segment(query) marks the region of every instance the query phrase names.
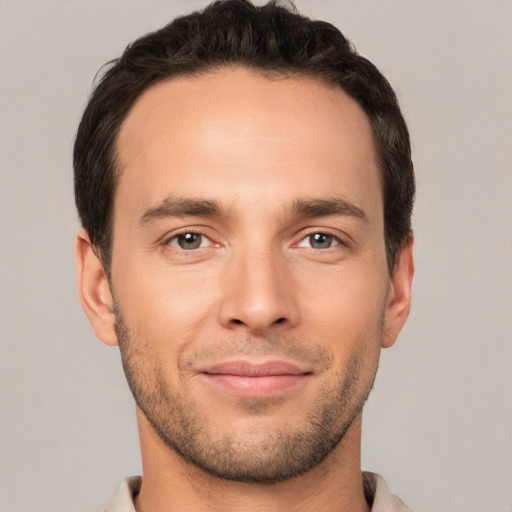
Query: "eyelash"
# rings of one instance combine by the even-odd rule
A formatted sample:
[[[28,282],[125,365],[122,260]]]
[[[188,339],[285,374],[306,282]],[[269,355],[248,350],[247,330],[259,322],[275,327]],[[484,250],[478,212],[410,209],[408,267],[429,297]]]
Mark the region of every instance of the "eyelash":
[[[165,244],[183,252],[191,252],[196,250],[218,245],[214,243],[208,235],[198,230],[188,230],[175,234],[166,240]],[[302,247],[313,250],[321,251],[325,251],[339,246],[343,246],[347,247],[349,244],[338,236],[333,234],[326,230],[315,230],[317,231],[312,231],[306,234],[297,242],[293,244],[293,247]],[[315,235],[322,235],[330,238],[331,244],[329,247],[322,248],[308,247],[301,246],[301,244]],[[190,235],[202,237],[198,247],[194,247],[190,249],[186,249],[180,246],[178,241],[180,237],[184,237]],[[209,241],[210,245],[206,247],[201,247],[205,238]],[[173,244],[175,241],[177,245]]]
[[[180,243],[178,241],[180,237],[185,237],[188,235],[192,235],[202,237],[202,241],[201,239],[200,244],[201,246],[205,238],[212,244],[210,245],[215,245],[210,238],[204,233],[198,230],[188,230],[175,234],[166,240],[165,244],[171,246],[176,249],[186,252],[191,252],[198,249],[205,248],[203,247],[195,247],[191,249],[187,249],[172,244],[172,242]]]
[[[320,236],[327,237],[330,243],[329,247],[321,248],[315,248],[310,246],[305,248],[322,251],[329,249],[340,246],[347,246],[348,244],[342,240],[339,236],[333,234],[328,231],[320,230],[322,231],[313,231],[309,233],[302,237],[298,243],[294,244],[294,246],[301,247],[301,244],[315,236]],[[311,239],[310,242],[311,245]]]

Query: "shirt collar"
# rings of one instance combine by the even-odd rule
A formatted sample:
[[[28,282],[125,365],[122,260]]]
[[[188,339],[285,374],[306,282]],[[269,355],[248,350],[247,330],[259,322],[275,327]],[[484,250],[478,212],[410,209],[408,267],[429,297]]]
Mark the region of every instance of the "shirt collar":
[[[371,507],[371,512],[412,512],[397,496],[392,494],[383,478],[379,474],[368,472],[363,472],[363,478],[364,490],[366,498]],[[137,476],[126,478],[122,483],[118,493],[105,512],[136,512],[134,502],[134,498],[140,491],[143,477]]]

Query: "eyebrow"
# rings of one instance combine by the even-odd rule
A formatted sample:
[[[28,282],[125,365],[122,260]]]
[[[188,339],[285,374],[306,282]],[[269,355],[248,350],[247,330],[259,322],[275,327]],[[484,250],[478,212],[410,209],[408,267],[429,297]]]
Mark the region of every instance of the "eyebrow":
[[[219,202],[210,200],[177,198],[166,198],[156,205],[146,210],[138,219],[139,225],[143,227],[160,219],[171,217],[198,216],[219,217],[224,214],[224,210]],[[368,218],[365,212],[359,207],[343,198],[332,198],[330,199],[297,199],[292,204],[292,214],[297,216],[306,217],[324,217],[336,215],[341,215],[350,216],[368,223]]]
[[[139,225],[144,226],[160,219],[169,217],[198,216],[218,216],[222,215],[222,208],[218,202],[209,200],[205,200],[166,198],[157,205],[146,210],[138,219]]]
[[[293,204],[292,209],[294,213],[299,216],[310,217],[324,217],[334,215],[344,215],[353,217],[366,223],[370,222],[366,214],[362,209],[344,198],[332,198],[330,199],[314,199],[308,200],[302,199],[296,200]]]

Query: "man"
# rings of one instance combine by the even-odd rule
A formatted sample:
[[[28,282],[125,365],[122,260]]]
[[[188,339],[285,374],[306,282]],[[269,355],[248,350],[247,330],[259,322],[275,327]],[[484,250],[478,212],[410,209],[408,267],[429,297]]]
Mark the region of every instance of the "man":
[[[408,315],[413,271],[411,219],[414,185],[408,133],[391,86],[372,64],[357,54],[338,30],[273,3],[257,8],[245,0],[228,0],[181,18],[131,44],[106,73],[92,95],[79,127],[74,152],[76,201],[82,224],[77,236],[78,284],[82,305],[100,341],[119,346],[127,379],[136,402],[144,475],[126,480],[107,511],[163,512],[168,510],[365,511],[409,510],[376,474],[360,474],[361,411],[373,384],[381,348],[393,345]]]

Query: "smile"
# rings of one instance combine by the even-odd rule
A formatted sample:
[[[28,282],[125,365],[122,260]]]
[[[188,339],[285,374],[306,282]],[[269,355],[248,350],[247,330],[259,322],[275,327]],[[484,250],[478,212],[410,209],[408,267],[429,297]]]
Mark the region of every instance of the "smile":
[[[228,361],[210,367],[201,372],[202,377],[210,384],[219,388],[224,391],[243,397],[262,397],[274,395],[291,389],[305,383],[312,375],[311,371],[306,371],[293,364],[281,361],[271,361],[260,364],[255,364],[245,361]]]

